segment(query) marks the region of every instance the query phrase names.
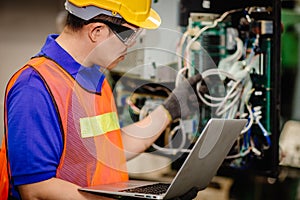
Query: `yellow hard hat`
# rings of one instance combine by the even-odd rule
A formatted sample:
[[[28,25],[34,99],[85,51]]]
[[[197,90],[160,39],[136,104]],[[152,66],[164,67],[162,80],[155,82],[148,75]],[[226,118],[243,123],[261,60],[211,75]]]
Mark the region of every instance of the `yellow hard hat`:
[[[161,19],[157,12],[151,8],[151,0],[67,0],[65,6],[68,11],[73,14],[85,20],[88,20],[100,14],[104,14],[117,17],[122,17],[128,22],[142,28],[151,29],[155,29],[159,27],[161,23]]]

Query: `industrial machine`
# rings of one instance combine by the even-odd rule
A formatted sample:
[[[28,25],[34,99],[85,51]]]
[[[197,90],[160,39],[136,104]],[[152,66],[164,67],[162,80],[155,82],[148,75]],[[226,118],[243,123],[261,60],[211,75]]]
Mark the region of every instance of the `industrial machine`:
[[[279,156],[280,112],[280,38],[281,31],[280,14],[280,0],[249,0],[245,1],[235,0],[226,1],[218,0],[181,0],[179,7],[180,12],[179,21],[182,33],[178,40],[176,51],[177,61],[168,67],[157,67],[155,63],[151,63],[154,76],[163,75],[158,81],[152,81],[150,75],[148,80],[142,79],[136,76],[122,76],[117,73],[112,73],[113,80],[121,80],[121,84],[116,85],[115,90],[119,107],[121,125],[142,119],[165,99],[176,84],[180,84],[180,76],[190,77],[200,72],[204,79],[201,83],[207,85],[209,92],[204,94],[197,93],[203,103],[199,107],[199,112],[188,118],[173,123],[148,151],[172,158],[172,168],[178,169],[196,138],[210,118],[241,118],[248,119],[248,124],[241,133],[219,171],[223,174],[231,174],[237,172],[251,172],[272,177],[277,177],[278,173]],[[145,54],[144,50],[135,52],[134,58],[139,58]]]
[[[185,54],[191,56],[185,59],[191,60],[191,65],[209,79],[209,77],[217,75],[224,84],[223,90],[218,92],[217,96],[210,95],[200,96],[205,105],[201,113],[200,123],[204,123],[212,114],[216,117],[235,118],[247,118],[249,123],[224,163],[224,168],[242,171],[249,170],[261,174],[273,176],[277,174],[279,153],[278,146],[278,140],[280,132],[279,126],[280,84],[280,34],[281,30],[280,15],[280,1],[231,1],[227,3],[216,0],[190,1],[181,0],[181,9],[189,12],[188,21],[182,17],[182,26],[187,26],[187,31],[190,39],[187,43]],[[212,68],[212,63],[216,63],[216,68]],[[212,92],[217,90],[212,85]],[[188,16],[184,11],[182,16]],[[205,110],[209,111],[206,116]],[[200,45],[195,45],[196,41]]]

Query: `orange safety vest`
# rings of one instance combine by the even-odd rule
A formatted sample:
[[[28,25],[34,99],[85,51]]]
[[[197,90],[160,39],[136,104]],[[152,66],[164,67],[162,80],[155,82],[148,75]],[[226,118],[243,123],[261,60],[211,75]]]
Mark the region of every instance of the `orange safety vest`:
[[[120,128],[118,122],[116,107],[110,86],[105,78],[102,87],[101,94],[94,93],[86,90],[69,74],[60,66],[53,61],[44,57],[38,57],[32,59],[21,69],[14,75],[7,86],[6,95],[15,82],[22,71],[29,67],[33,67],[39,74],[43,80],[52,98],[58,114],[63,135],[63,142],[64,146],[59,165],[56,173],[56,177],[73,183],[82,186],[89,186],[129,180],[126,165],[126,160],[121,138]],[[4,195],[5,191],[7,192],[9,183],[8,179],[9,169],[7,164],[0,164],[1,175],[1,180],[0,195]],[[0,157],[0,163],[6,163],[6,144],[3,140]],[[7,128],[6,105],[5,108],[5,134],[9,134]]]

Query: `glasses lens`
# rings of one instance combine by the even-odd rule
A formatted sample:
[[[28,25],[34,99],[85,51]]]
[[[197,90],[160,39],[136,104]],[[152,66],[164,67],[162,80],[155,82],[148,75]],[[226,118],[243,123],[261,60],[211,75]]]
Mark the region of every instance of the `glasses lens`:
[[[105,22],[119,39],[126,45],[130,45],[137,37],[140,33],[142,29],[141,28],[135,29],[135,30],[125,26],[119,25],[109,22]]]
[[[116,33],[120,40],[121,38],[122,42],[124,42],[124,43],[130,39],[128,38],[132,38],[131,37],[135,32],[135,30],[128,28],[130,29],[120,31],[114,30],[112,31]]]
[[[138,36],[139,36],[143,29],[141,28],[139,28],[133,31],[135,32],[132,34],[131,35],[131,36],[126,40],[125,45],[131,46],[129,45],[133,44],[133,42],[135,42]]]

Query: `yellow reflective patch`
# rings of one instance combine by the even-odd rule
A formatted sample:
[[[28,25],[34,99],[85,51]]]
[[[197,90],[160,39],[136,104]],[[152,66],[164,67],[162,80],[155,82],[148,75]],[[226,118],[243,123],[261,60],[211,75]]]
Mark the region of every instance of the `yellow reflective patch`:
[[[108,132],[120,129],[118,118],[117,119],[117,114],[114,112],[110,112],[112,113],[108,113],[97,116],[84,118],[81,118],[80,121],[81,137],[84,138],[92,137],[104,134]]]

